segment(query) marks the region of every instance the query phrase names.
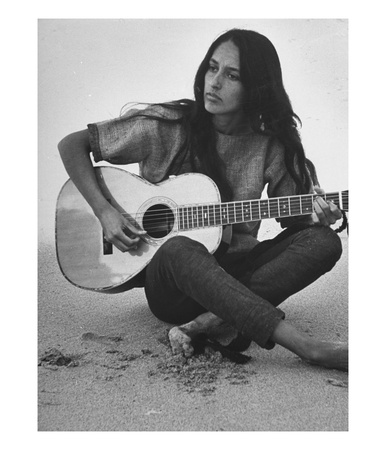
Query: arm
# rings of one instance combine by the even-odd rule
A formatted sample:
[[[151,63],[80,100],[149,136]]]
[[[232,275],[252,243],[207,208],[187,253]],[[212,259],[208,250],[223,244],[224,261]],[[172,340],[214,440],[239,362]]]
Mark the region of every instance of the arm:
[[[338,220],[342,218],[342,214],[338,207],[333,202],[329,201],[326,202],[323,198],[317,197],[313,204],[313,213],[308,216],[302,216],[290,218],[286,218],[280,221],[283,228],[287,227],[296,222],[305,222],[311,224],[322,226],[329,226],[335,224]],[[269,194],[274,197],[286,196],[290,192],[294,192],[295,187],[292,180],[287,172],[283,172],[281,177],[278,177],[279,180],[269,186]],[[313,188],[313,193],[324,195],[325,191],[320,188],[315,167],[311,161],[307,159],[307,165]]]
[[[106,239],[123,252],[136,247],[141,235],[146,233],[144,231],[135,229],[104,197],[101,191],[96,178],[90,155],[91,150],[88,137],[88,130],[84,130],[70,134],[62,139],[58,145],[59,152],[66,170],[70,177],[85,199],[89,204],[100,221],[103,228]]]

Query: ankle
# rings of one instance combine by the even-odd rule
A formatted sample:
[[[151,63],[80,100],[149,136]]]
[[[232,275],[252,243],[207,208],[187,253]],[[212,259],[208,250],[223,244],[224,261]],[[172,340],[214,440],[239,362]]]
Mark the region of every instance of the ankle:
[[[304,333],[300,332],[287,322],[283,320],[279,322],[279,323],[271,337],[272,341],[280,345],[294,353],[303,359],[308,359],[316,357],[317,349],[316,341],[312,338]]]
[[[196,336],[200,333],[200,328],[197,323],[194,320],[190,322],[179,326],[175,328],[177,328],[181,331],[188,336],[192,338]]]
[[[315,340],[311,339],[306,341],[305,341],[304,345],[300,354],[298,354],[303,360],[311,364],[319,364],[323,358],[324,354],[324,352],[321,347],[319,342]]]

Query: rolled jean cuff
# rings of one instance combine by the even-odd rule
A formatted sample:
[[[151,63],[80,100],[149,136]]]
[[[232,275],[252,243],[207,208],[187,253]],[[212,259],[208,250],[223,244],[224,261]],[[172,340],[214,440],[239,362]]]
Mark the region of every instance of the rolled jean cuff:
[[[285,317],[285,313],[279,308],[270,309],[262,314],[261,308],[257,306],[250,314],[241,331],[243,335],[249,338],[262,348],[269,350],[274,348],[275,344],[271,339],[272,334],[278,325]]]

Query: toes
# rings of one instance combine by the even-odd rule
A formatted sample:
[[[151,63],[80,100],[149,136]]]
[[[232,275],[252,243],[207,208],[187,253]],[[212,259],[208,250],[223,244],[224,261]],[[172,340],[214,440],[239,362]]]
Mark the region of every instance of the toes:
[[[177,355],[181,354],[185,357],[190,357],[194,354],[194,349],[191,343],[191,339],[177,327],[173,327],[169,332],[169,340],[171,348],[173,355]]]
[[[193,346],[187,343],[184,343],[182,347],[182,352],[185,357],[188,358],[192,356],[193,356],[194,350]]]

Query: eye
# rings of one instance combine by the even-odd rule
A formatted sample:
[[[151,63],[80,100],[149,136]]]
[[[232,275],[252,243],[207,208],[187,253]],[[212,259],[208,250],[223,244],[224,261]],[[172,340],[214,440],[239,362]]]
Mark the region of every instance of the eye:
[[[217,68],[218,67],[212,64],[209,64],[208,72],[209,71],[214,72],[218,70]]]
[[[231,80],[236,81],[240,81],[240,77],[238,75],[230,74],[228,76]]]

